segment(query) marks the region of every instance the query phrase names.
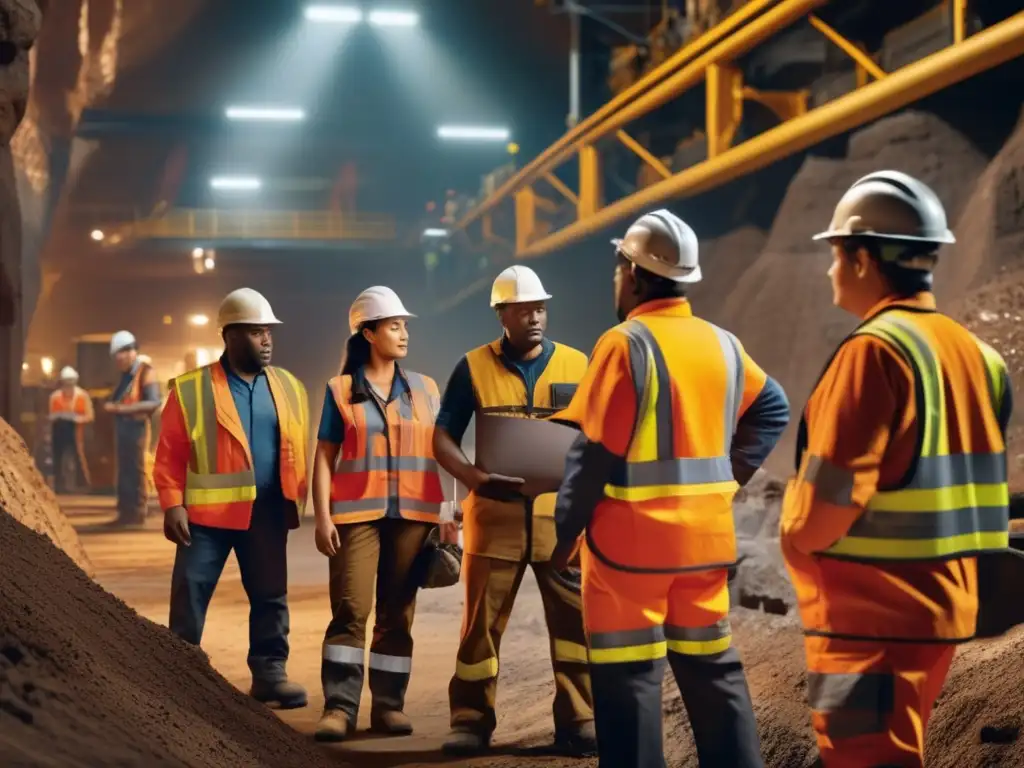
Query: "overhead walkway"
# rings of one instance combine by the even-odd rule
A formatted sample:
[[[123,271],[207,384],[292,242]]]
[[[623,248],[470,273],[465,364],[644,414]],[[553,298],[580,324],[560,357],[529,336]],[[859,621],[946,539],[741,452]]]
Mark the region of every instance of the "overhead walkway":
[[[877,119],[932,94],[1024,54],[1024,11],[971,35],[967,0],[949,0],[933,9],[949,31],[947,44],[919,58],[871,55],[814,14],[830,4],[824,0],[751,0],[720,24],[690,42],[662,64],[577,125],[458,221],[455,230],[480,225],[486,239],[500,206],[509,205],[514,209],[516,258],[536,257],[570,244],[665,201],[695,195],[714,188]],[[856,76],[836,97],[820,101],[810,91],[759,91],[746,85],[736,62],[776,34],[804,20],[854,61]],[[700,85],[704,85],[706,159],[681,169],[670,169],[625,130],[631,123]],[[629,149],[662,178],[651,185],[612,202],[603,198],[599,141],[613,138]],[[776,114],[780,122],[774,127],[740,142],[738,133],[745,102],[759,102]],[[553,173],[572,158],[579,164],[575,188]],[[569,223],[557,229],[544,217],[553,206],[572,211]],[[569,205],[556,206],[551,197],[561,197]]]

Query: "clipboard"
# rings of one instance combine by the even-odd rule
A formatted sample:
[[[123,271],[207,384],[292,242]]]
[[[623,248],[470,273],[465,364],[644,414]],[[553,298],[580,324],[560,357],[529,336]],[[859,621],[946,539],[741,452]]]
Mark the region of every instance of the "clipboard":
[[[483,471],[508,477],[522,478],[526,481],[522,490],[523,495],[532,497],[545,493],[557,492],[563,479],[567,453],[580,434],[579,430],[564,424],[543,420],[481,414],[476,421],[476,464]]]

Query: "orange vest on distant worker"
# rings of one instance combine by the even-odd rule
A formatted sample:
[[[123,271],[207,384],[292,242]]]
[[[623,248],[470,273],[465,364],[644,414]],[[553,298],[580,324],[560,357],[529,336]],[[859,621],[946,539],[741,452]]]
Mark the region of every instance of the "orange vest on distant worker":
[[[383,518],[387,513],[389,498],[397,496],[399,516],[407,520],[436,523],[444,500],[439,473],[432,446],[434,423],[439,407],[440,395],[434,379],[411,371],[401,371],[409,389],[382,409],[372,395],[353,403],[352,377],[347,375],[331,378],[329,386],[345,426],[342,448],[332,479],[332,520],[337,524],[361,523]]]
[[[577,385],[582,379],[587,367],[587,358],[581,351],[555,342],[553,354],[537,381],[533,392],[527,393],[522,377],[510,369],[503,360],[502,344],[500,339],[470,351],[466,357],[480,414],[525,418],[547,418],[556,412],[553,401],[553,385]],[[499,501],[472,492],[464,502],[464,543],[466,552],[516,562],[528,553],[532,562],[549,560],[555,542],[553,519],[557,494],[543,494],[533,499],[531,520],[526,519],[525,504],[521,501]]]
[[[676,299],[647,303],[613,331],[628,337],[630,369],[636,399],[635,424],[627,453],[615,464],[586,532],[586,547],[598,560],[615,569],[635,573],[669,574],[729,567],[736,561],[736,541],[731,501],[739,487],[732,474],[730,446],[742,409],[746,377],[743,351],[733,335],[693,315],[687,302]],[[615,414],[617,408],[623,408],[623,418],[634,418],[634,413],[615,403],[597,403],[593,406]]]
[[[85,416],[88,410],[88,403],[89,395],[85,390],[76,386],[74,391],[70,398],[66,396],[62,389],[58,389],[51,394],[49,401],[49,414],[68,413],[80,416]]]
[[[191,452],[183,501],[191,522],[211,527],[238,530],[248,530],[256,494],[255,478],[250,447],[241,423],[222,363],[218,361],[173,379],[173,386],[191,441]],[[292,374],[281,368],[267,367],[265,371],[277,412],[280,430],[280,476],[283,495],[288,500],[302,504],[306,497],[306,460],[308,404],[305,388]]]

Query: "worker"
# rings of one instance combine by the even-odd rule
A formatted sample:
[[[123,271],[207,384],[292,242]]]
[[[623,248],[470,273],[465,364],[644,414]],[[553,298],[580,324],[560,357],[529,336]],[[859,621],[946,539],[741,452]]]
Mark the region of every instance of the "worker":
[[[118,517],[115,523],[120,525],[135,526],[144,524],[148,510],[148,495],[146,477],[146,455],[151,437],[150,418],[161,405],[161,394],[155,371],[151,363],[140,358],[136,339],[130,331],[122,330],[113,335],[109,349],[121,377],[109,401],[104,404],[104,410],[115,416],[116,477]]]
[[[858,328],[839,345],[812,393],[803,414],[797,452],[797,475],[786,488],[781,528],[783,552],[796,592],[805,636],[809,701],[822,760],[828,768],[877,765],[922,766],[928,719],[958,644],[974,636],[978,605],[977,557],[1008,546],[1008,500],[1005,434],[1012,407],[1008,374],[1001,356],[958,323],[937,311],[931,281],[941,245],[955,242],[938,196],[922,182],[898,171],[881,171],[857,180],[839,201],[829,229],[814,238],[831,243],[830,277],[834,303],[860,320]]]
[[[289,615],[287,599],[287,539],[289,529],[297,529],[307,490],[308,402],[304,386],[287,370],[270,365],[273,351],[272,327],[281,324],[265,297],[248,287],[229,292],[218,309],[218,323],[226,349],[221,359],[175,378],[162,417],[153,475],[164,514],[164,535],[177,546],[171,585],[169,628],[178,636],[197,646],[201,641],[207,610],[229,554],[234,551],[250,606],[248,663],[252,676],[251,697],[286,710],[307,705],[306,690],[287,678]]]
[[[496,721],[495,703],[499,670],[499,645],[527,566],[532,567],[543,600],[555,680],[554,717],[556,750],[568,754],[584,756],[596,752],[591,694],[579,593],[567,588],[550,567],[549,560],[554,547],[554,493],[527,499],[521,492],[523,483],[492,477],[468,460],[460,445],[473,415],[490,414],[527,418],[542,418],[565,406],[587,367],[584,353],[546,339],[547,301],[551,298],[533,269],[517,265],[502,271],[493,283],[490,302],[504,330],[501,338],[465,354],[450,376],[434,432],[434,451],[440,465],[471,491],[464,503],[464,555],[462,569],[466,601],[455,672],[449,687],[452,732],[443,747],[450,754],[470,754],[488,749]]]
[[[603,335],[595,347],[587,372],[568,409],[555,418],[577,424],[582,431],[569,452],[556,510],[558,545],[552,565],[563,568],[586,531],[580,551],[582,588],[601,768],[663,768],[661,691],[667,656],[689,717],[701,766],[762,767],[753,709],[740,657],[730,638],[728,574],[737,557],[732,502],[735,492],[751,478],[779,439],[789,419],[789,405],[782,388],[755,363],[732,334],[694,316],[686,291],[702,279],[696,234],[686,223],[665,209],[638,218],[616,245],[615,296],[620,324]]]
[[[84,448],[84,427],[95,419],[92,401],[88,393],[78,385],[79,377],[74,367],[66,366],[60,372],[58,388],[51,395],[49,401],[49,416],[51,423],[51,442],[56,494],[66,493],[65,457],[70,457],[74,466],[75,483],[77,487],[91,484]]]
[[[409,339],[407,320],[413,317],[392,289],[376,285],[362,292],[350,307],[348,340],[340,375],[331,379],[326,390],[314,460],[313,489],[317,549],[329,559],[331,618],[324,640],[321,673],[326,707],[314,735],[320,741],[341,741],[351,735],[356,725],[364,675],[366,625],[377,593],[375,621],[368,662],[371,697],[370,730],[389,735],[411,734],[413,726],[403,709],[412,666],[413,639],[411,634],[417,589],[411,578],[412,568],[437,524],[444,496],[432,448],[432,434],[440,397],[435,381],[398,364],[407,356]],[[446,525],[446,532],[457,537],[457,531]]]

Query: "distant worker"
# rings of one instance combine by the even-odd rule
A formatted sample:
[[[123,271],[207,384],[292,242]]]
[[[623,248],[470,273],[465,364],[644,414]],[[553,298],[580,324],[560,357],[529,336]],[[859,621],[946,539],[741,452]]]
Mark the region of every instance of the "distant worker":
[[[881,171],[858,180],[838,202],[829,230],[814,237],[831,243],[833,261],[829,271],[834,303],[862,321],[834,354],[803,411],[797,455],[798,473],[786,489],[781,526],[783,553],[796,590],[804,630],[808,669],[808,696],[821,756],[827,768],[887,765],[922,766],[927,723],[957,647],[975,634],[978,605],[977,556],[1008,547],[1008,500],[1005,434],[1013,405],[1006,365],[994,350],[936,308],[931,279],[941,245],[954,242],[941,201],[927,185],[901,172]]]
[[[534,271],[518,264],[503,271],[493,283],[490,302],[504,330],[501,338],[469,352],[455,367],[444,394],[434,436],[434,451],[439,463],[471,492],[465,502],[463,578],[466,593],[462,631],[454,676],[449,687],[452,732],[443,749],[451,754],[468,754],[488,749],[496,721],[495,705],[499,672],[499,645],[527,566],[532,567],[543,600],[555,680],[554,716],[556,749],[579,756],[596,752],[591,694],[580,596],[558,579],[549,562],[555,544],[554,493],[527,499],[521,492],[522,483],[492,477],[468,460],[460,445],[473,415],[492,414],[524,418],[544,418],[566,405],[586,369],[587,357],[580,351],[545,339],[548,294]]]
[[[556,418],[577,423],[582,431],[570,452],[556,510],[558,545],[552,565],[564,567],[585,530],[581,551],[582,585],[601,768],[663,768],[661,689],[667,657],[689,717],[701,767],[755,768],[763,765],[753,710],[740,656],[730,642],[728,570],[738,559],[731,502],[737,489],[748,482],[776,444],[790,418],[784,390],[750,358],[734,335],[694,316],[685,292],[701,279],[697,238],[691,228],[667,209],[643,215],[616,241],[615,296],[620,324],[602,336],[595,348],[587,372],[569,408]]]
[[[110,348],[116,367],[121,373],[121,378],[109,402],[104,404],[104,410],[115,415],[116,474],[118,525],[140,525],[144,523],[148,512],[148,492],[146,476],[146,457],[151,437],[150,417],[161,405],[161,394],[154,368],[148,360],[140,357],[134,335],[122,329],[113,335]]]
[[[408,353],[409,334],[406,320],[413,317],[392,289],[376,285],[361,292],[349,310],[349,339],[340,376],[330,379],[324,399],[313,472],[313,500],[316,517],[316,546],[329,559],[331,618],[324,641],[322,667],[325,709],[314,735],[320,741],[341,741],[351,735],[356,725],[364,678],[366,626],[376,599],[375,622],[368,660],[372,731],[391,735],[410,734],[414,727],[404,712],[405,696],[412,667],[413,640],[411,635],[417,590],[411,573],[433,527],[437,525],[444,498],[432,447],[432,436],[440,395],[433,379],[399,366]],[[447,535],[457,540],[457,528],[445,525]]]
[[[273,350],[272,327],[280,323],[267,300],[255,290],[243,287],[228,294],[218,310],[218,323],[226,349],[221,359],[175,378],[163,413],[153,475],[164,514],[164,535],[178,546],[172,575],[169,628],[191,644],[200,645],[208,607],[229,554],[234,551],[250,606],[248,664],[252,674],[251,697],[286,710],[307,705],[306,690],[287,679],[289,616],[287,597],[287,532],[299,526],[299,508],[307,499],[308,402],[305,388],[290,372],[270,365]]]
[[[58,389],[51,394],[49,401],[49,416],[51,423],[51,439],[55,492],[59,494],[68,492],[65,467],[66,459],[71,458],[76,487],[89,486],[90,479],[84,446],[84,425],[94,422],[95,416],[92,401],[88,393],[78,385],[79,377],[74,368],[68,366],[61,369]]]

